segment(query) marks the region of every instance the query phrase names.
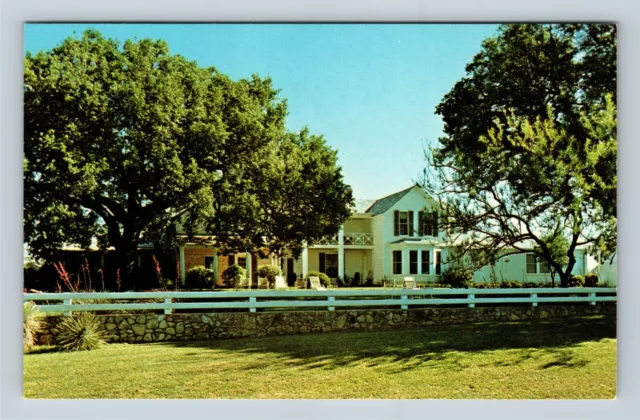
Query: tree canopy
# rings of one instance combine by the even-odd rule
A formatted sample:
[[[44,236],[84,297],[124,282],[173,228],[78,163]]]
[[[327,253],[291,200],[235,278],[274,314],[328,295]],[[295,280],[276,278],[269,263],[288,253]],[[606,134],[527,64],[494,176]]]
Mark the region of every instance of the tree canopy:
[[[426,183],[431,192],[440,198],[446,214],[442,226],[458,236],[462,249],[480,256],[478,263],[482,265],[502,255],[534,251],[558,273],[565,286],[575,264],[574,252],[577,246],[590,245],[595,250],[610,251],[615,247],[616,165],[617,152],[615,90],[615,25],[541,25],[520,24],[502,26],[497,37],[484,40],[482,50],[467,67],[467,76],[457,83],[436,108],[445,123],[445,137],[441,138],[439,147],[429,152],[430,172]]]
[[[120,43],[89,30],[80,38],[69,38],[52,50],[26,55],[24,80],[25,143],[24,147],[25,241],[36,256],[52,257],[63,244],[77,244],[86,248],[94,237],[101,248],[112,246],[120,257],[120,267],[128,266],[140,241],[151,241],[167,245],[176,242],[171,226],[183,219],[188,234],[192,235],[199,226],[206,226],[212,235],[229,241],[230,245],[256,248],[264,245],[264,234],[276,231],[275,225],[264,228],[253,207],[266,203],[273,207],[286,198],[298,206],[302,195],[289,196],[281,182],[282,174],[261,163],[266,156],[284,157],[276,152],[286,140],[296,137],[285,130],[286,100],[280,99],[270,79],[257,76],[235,81],[213,68],[204,68],[178,55],[171,55],[165,41],[142,40]],[[296,166],[277,163],[289,176],[304,179],[320,178],[334,192],[335,207],[322,207],[323,213],[309,212],[303,225],[314,225],[322,218],[324,225],[338,228],[352,199],[336,161],[328,159],[323,165],[305,166],[296,174]],[[323,141],[309,155],[325,156],[333,153]],[[262,198],[259,185],[270,183],[271,194]],[[298,227],[294,240],[302,240],[309,231]],[[304,154],[304,142],[291,144],[297,154]],[[330,171],[334,177],[324,177],[316,172]],[[242,242],[230,239],[243,237]]]
[[[486,179],[485,163],[479,159],[486,146],[478,139],[493,127],[496,119],[504,123],[506,110],[532,122],[538,118],[547,118],[549,105],[556,124],[584,145],[589,134],[582,121],[584,114],[589,115],[606,107],[605,97],[608,93],[616,104],[616,26],[609,24],[509,24],[501,26],[497,35],[483,41],[481,50],[466,67],[467,75],[455,84],[436,108],[436,113],[443,117],[445,136],[441,138],[437,157],[445,159],[456,155],[469,170]],[[616,176],[615,155],[585,170],[593,172],[606,183],[614,185]],[[616,189],[592,189],[591,197],[610,214],[616,215]],[[505,142],[505,152],[526,162],[527,154]],[[503,172],[495,172],[495,179],[506,177]],[[576,153],[584,157],[584,150],[577,149]]]

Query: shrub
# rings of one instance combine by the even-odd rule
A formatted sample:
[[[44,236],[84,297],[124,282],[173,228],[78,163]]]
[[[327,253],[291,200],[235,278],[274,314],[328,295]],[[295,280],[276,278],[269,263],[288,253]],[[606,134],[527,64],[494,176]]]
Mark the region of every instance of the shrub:
[[[232,288],[238,288],[246,278],[246,270],[242,267],[237,264],[234,264],[225,269],[222,274],[222,278],[225,285]]]
[[[452,286],[448,284],[436,283],[426,283],[425,286],[427,288],[444,288],[448,289],[452,288]]]
[[[281,275],[281,270],[277,267],[269,265],[258,266],[257,273],[258,277],[266,278],[268,283],[268,288],[275,288],[275,277]]]
[[[500,287],[501,286],[497,283],[475,283],[473,286],[473,288],[480,289],[495,289]]]
[[[501,281],[499,288],[504,289],[521,288],[524,286],[520,282],[512,280]]]
[[[24,350],[27,351],[35,344],[37,334],[43,330],[45,325],[44,319],[45,315],[37,306],[34,302],[28,301],[30,302],[24,302],[23,307],[23,338]]]
[[[328,275],[324,273],[317,272],[312,270],[313,271],[309,271],[307,276],[306,278],[308,286],[309,284],[309,277],[314,276],[320,277],[319,278],[320,282],[322,286],[326,287],[330,285],[330,279]]]
[[[107,333],[94,313],[83,312],[76,315],[65,317],[56,327],[54,332],[58,346],[65,351],[80,351],[97,349],[106,343]]]
[[[357,271],[354,275],[352,282],[352,286],[355,287],[359,287],[361,284],[361,280],[359,271],[358,273]]]
[[[213,286],[213,272],[203,266],[196,266],[189,269],[186,274],[185,279],[185,288],[192,289],[211,289]]]
[[[294,272],[289,272],[287,276],[287,285],[290,287],[294,287],[297,279],[297,274]]]
[[[599,278],[597,274],[590,274],[585,276],[585,280],[584,285],[586,287],[596,287],[598,286]]]
[[[569,280],[568,285],[568,287],[583,287],[585,284],[585,278],[584,276],[576,275],[572,275]]]
[[[467,288],[473,286],[473,273],[471,270],[464,268],[450,268],[443,273],[442,278],[442,283],[447,284],[455,288]]]

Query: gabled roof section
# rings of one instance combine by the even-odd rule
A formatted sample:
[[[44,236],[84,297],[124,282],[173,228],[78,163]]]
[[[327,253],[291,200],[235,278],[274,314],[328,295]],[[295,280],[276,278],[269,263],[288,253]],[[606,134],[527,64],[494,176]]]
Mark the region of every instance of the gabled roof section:
[[[366,210],[373,204],[374,204],[376,200],[358,199],[356,199],[354,205],[351,209],[353,213],[366,213]]]
[[[374,216],[385,213],[388,210],[399,201],[410,191],[415,187],[415,185],[403,190],[395,193],[377,200],[366,210],[366,213],[372,213]]]

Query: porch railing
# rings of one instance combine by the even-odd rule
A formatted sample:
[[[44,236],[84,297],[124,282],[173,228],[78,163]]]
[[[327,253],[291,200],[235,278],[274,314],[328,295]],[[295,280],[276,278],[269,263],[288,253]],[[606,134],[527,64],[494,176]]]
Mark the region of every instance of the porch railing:
[[[370,246],[374,245],[373,234],[368,233],[344,232],[344,245],[351,245]],[[332,236],[326,237],[314,243],[314,245],[339,245],[338,236],[337,234]]]

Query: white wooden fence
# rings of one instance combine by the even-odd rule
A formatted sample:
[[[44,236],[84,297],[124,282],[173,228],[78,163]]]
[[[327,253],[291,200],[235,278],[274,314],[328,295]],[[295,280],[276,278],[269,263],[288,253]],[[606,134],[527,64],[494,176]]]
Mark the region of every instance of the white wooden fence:
[[[43,312],[50,314],[69,314],[73,311],[97,311],[162,310],[168,314],[175,310],[186,310],[247,309],[251,312],[256,312],[258,308],[284,309],[289,308],[309,308],[332,311],[336,308],[359,307],[399,307],[404,310],[416,305],[466,305],[470,308],[484,304],[530,304],[534,307],[545,303],[586,303],[594,305],[598,302],[615,302],[617,298],[616,288],[538,288],[502,289],[374,289],[367,290],[349,290],[331,289],[319,291],[313,290],[296,290],[280,291],[266,290],[211,292],[135,292],[113,293],[24,293],[24,301],[35,301]],[[114,300],[119,301],[125,300],[134,302],[107,303]],[[185,300],[205,299],[199,302],[185,302]],[[156,300],[156,302],[139,302],[145,300]]]

